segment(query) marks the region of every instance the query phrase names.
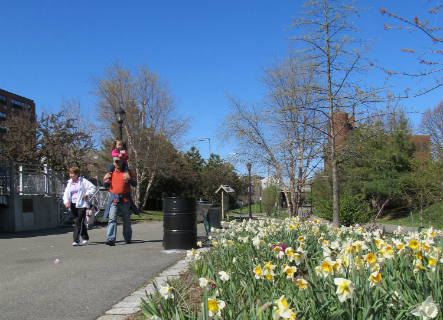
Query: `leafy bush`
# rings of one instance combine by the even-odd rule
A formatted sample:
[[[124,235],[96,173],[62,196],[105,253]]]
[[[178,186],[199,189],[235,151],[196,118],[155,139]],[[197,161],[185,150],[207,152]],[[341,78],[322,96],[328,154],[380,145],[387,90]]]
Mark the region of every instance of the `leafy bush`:
[[[352,195],[346,194],[340,198],[340,224],[348,226],[355,224],[361,224],[370,221],[372,211],[368,210],[369,202],[365,200],[361,199],[361,195]],[[327,198],[318,200],[316,205],[314,214],[326,220],[333,221],[333,202],[332,198]]]

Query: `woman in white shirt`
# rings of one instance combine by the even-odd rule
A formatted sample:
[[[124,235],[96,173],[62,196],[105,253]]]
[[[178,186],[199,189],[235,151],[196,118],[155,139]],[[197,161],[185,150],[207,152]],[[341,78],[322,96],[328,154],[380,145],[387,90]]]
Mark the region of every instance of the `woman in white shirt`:
[[[69,171],[70,178],[67,183],[67,186],[64,192],[63,199],[66,208],[70,208],[75,218],[74,232],[73,237],[74,241],[71,245],[78,246],[80,242],[80,234],[83,240],[81,244],[86,244],[89,240],[87,229],[85,222],[86,214],[86,210],[88,206],[87,200],[96,192],[96,187],[90,182],[87,179],[80,177],[80,171],[78,167],[72,167]]]

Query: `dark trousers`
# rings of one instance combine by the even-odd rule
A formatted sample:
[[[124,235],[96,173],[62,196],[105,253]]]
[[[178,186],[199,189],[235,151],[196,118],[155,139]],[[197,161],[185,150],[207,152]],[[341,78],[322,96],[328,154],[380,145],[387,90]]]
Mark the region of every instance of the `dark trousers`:
[[[74,232],[73,237],[74,242],[75,242],[79,243],[80,239],[80,234],[82,238],[84,240],[89,240],[89,237],[87,232],[87,228],[85,223],[86,213],[86,208],[76,208],[76,205],[72,203],[71,206],[71,210],[75,218]]]

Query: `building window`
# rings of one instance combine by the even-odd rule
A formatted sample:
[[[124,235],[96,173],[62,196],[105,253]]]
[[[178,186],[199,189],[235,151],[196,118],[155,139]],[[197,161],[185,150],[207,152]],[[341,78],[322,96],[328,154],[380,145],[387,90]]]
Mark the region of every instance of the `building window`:
[[[4,109],[7,109],[7,105],[4,105]]]
[[[31,109],[31,105],[29,104],[27,104],[27,108],[30,109]]]
[[[13,99],[11,99],[11,101],[12,105],[18,109],[21,109],[22,107],[22,105],[23,103],[17,100]]]
[[[13,108],[10,109],[13,111],[15,111],[15,109]]]
[[[0,104],[2,104],[6,105],[6,96],[0,95]]]

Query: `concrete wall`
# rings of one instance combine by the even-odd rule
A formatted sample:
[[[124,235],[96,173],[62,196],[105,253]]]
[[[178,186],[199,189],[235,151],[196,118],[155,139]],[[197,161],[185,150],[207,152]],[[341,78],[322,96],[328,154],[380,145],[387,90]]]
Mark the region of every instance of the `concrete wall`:
[[[0,207],[0,232],[16,232],[51,228],[55,228],[59,226],[59,221],[58,204],[55,203],[55,197],[34,196],[20,195],[14,195],[8,196],[8,207]]]

